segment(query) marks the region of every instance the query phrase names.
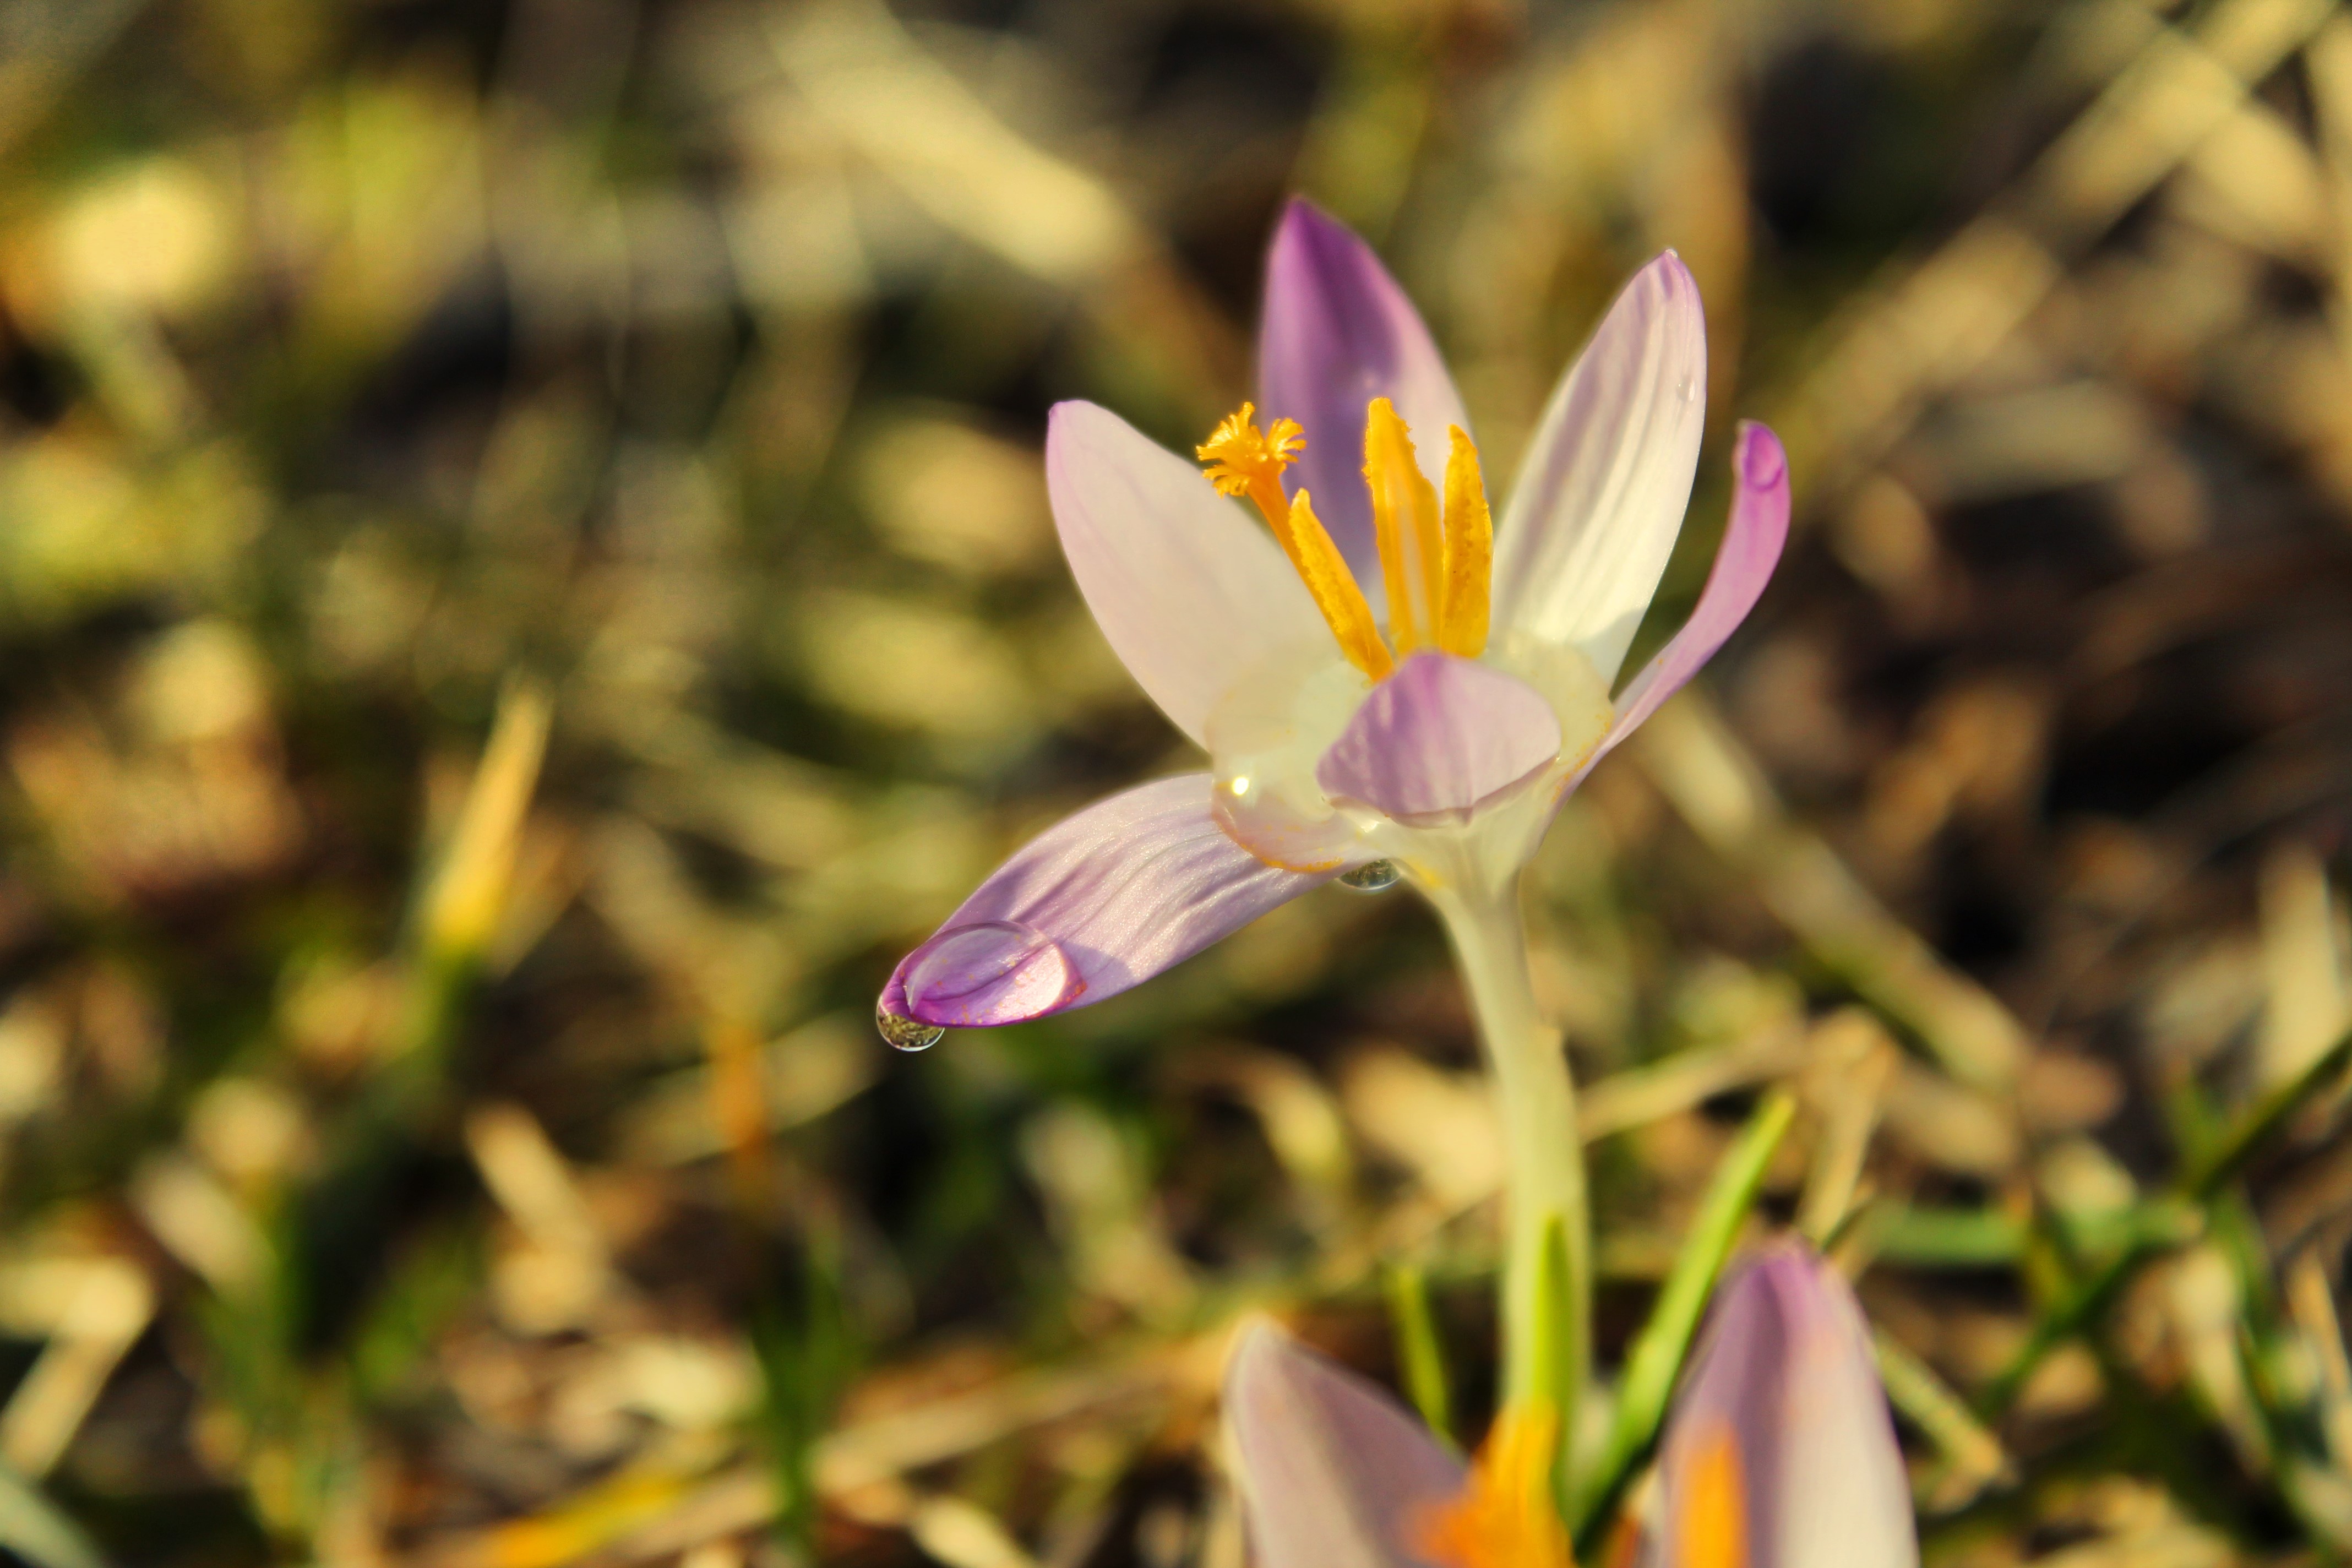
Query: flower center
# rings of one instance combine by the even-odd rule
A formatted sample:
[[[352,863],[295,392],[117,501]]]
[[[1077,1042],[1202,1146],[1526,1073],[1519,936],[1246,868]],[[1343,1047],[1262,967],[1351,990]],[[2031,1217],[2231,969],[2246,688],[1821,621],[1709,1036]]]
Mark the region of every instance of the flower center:
[[[1460,1494],[1427,1510],[1419,1521],[1413,1549],[1442,1568],[1572,1568],[1572,1546],[1553,1499],[1550,1476],[1558,1440],[1559,1419],[1546,1407],[1505,1412],[1481,1447]]]
[[[1367,405],[1363,469],[1370,498],[1390,617],[1385,639],[1354,576],[1314,511],[1308,491],[1286,500],[1280,475],[1305,443],[1297,423],[1280,417],[1261,430],[1249,403],[1226,418],[1195,452],[1218,490],[1255,502],[1307,587],[1349,662],[1375,682],[1386,678],[1402,657],[1427,647],[1475,659],[1484,652],[1488,636],[1493,524],[1475,444],[1459,426],[1451,426],[1443,500],[1421,471],[1408,428],[1386,397]]]

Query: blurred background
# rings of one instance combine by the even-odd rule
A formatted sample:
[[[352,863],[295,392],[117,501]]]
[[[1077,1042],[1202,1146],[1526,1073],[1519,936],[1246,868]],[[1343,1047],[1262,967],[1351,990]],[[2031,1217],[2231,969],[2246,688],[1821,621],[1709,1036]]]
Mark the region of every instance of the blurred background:
[[[1106,649],[1057,557],[1038,463],[1045,408],[1085,395],[1183,448],[1246,395],[1260,258],[1284,197],[1309,193],[1380,247],[1449,352],[1495,477],[1508,475],[1549,386],[1633,268],[1673,245],[1707,299],[1714,409],[1695,509],[1643,646],[1679,623],[1720,531],[1731,420],[1766,418],[1791,447],[1798,531],[1771,593],[1723,658],[1572,800],[1529,879],[1541,992],[1569,1029],[1598,1181],[1604,1360],[1639,1321],[1716,1159],[1769,1085],[1802,1106],[1766,1186],[1771,1220],[1833,1219],[1882,1335],[1935,1563],[2324,1561],[2352,1546],[2352,1376],[2338,1321],[2352,1157],[2315,1107],[1989,1426],[1966,1406],[2114,1237],[2145,1226],[2210,1130],[2318,1059],[2347,1021],[2345,833],[2352,758],[2352,18],[2313,0],[5,0],[0,58],[0,1548],[31,1563],[939,1563],[950,1568],[1239,1568],[1242,1544],[1212,1420],[1221,1349],[1244,1312],[1268,1310],[1373,1376],[1394,1377],[1397,1262],[1424,1277],[1467,1438],[1491,1396],[1494,1142],[1465,1013],[1433,924],[1410,897],[1318,892],[1159,982],[1098,1007],[898,1056],[872,1029],[879,982],[1004,852],[1077,804],[1192,762]]]

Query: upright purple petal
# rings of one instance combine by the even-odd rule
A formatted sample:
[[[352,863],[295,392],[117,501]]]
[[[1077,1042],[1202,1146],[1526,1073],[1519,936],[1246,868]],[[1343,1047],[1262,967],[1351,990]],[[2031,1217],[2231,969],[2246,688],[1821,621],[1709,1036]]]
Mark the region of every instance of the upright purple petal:
[[[1197,773],[1158,781],[1108,798],[1064,820],[1020,849],[981,886],[931,938],[900,962],[882,994],[884,1010],[938,1026],[986,1026],[1023,1021],[1112,996],[1183,960],[1331,875],[1294,873],[1267,866],[1234,843],[1210,818],[1213,776]]]
[[[1368,245],[1338,221],[1303,199],[1293,199],[1286,210],[1269,252],[1259,345],[1259,405],[1263,418],[1295,418],[1306,433],[1306,450],[1286,476],[1290,493],[1309,489],[1316,510],[1378,615],[1385,604],[1367,489],[1362,476],[1365,416],[1370,400],[1387,396],[1411,429],[1420,467],[1442,494],[1449,425],[1469,426],[1459,395],[1420,315]]]
[[[1422,1425],[1376,1387],[1264,1325],[1251,1328],[1228,1368],[1224,1394],[1225,1414],[1239,1451],[1243,1500],[1256,1568],[1426,1568],[1408,1545],[1422,1520],[1461,1490],[1465,1468],[1438,1447]]]
[[[1612,685],[1666,563],[1688,503],[1703,426],[1706,381],[1704,317],[1696,283],[1671,250],[1646,266],[1627,286],[1551,397],[1517,479],[1496,540],[1494,624],[1580,647]]]
[[[1157,446],[1119,417],[1090,403],[1065,401],[1052,410],[1045,453],[1049,495],[1066,556],[1092,613],[1113,648],[1152,700],[1191,739],[1201,742],[1208,715],[1240,679],[1278,649],[1330,636],[1308,593],[1266,530],[1234,501],[1219,495],[1197,466]]]
[[[1706,585],[1689,619],[1619,695],[1612,730],[1576,774],[1577,781],[1686,683],[1738,628],[1758,603],[1785,546],[1790,509],[1790,489],[1785,452],[1776,436],[1764,425],[1745,421],[1738,430],[1734,451],[1735,489],[1727,527]]]
[[[1417,826],[1460,820],[1554,760],[1563,742],[1559,719],[1549,702],[1524,682],[1490,666],[1446,654],[1427,652],[1413,656],[1370,694],[1318,765],[1317,781],[1331,797],[1366,805],[1393,819]]]
[[[1862,1312],[1841,1275],[1799,1244],[1789,1243],[1769,1250],[1719,1290],[1709,1327],[1669,1419],[1660,1460],[1662,1534],[1653,1561],[1671,1568],[1685,1563],[1690,1540],[1708,1531],[1708,1515],[1728,1500],[1739,1509],[1750,1568],[1915,1568],[1918,1559],[1909,1487]]]

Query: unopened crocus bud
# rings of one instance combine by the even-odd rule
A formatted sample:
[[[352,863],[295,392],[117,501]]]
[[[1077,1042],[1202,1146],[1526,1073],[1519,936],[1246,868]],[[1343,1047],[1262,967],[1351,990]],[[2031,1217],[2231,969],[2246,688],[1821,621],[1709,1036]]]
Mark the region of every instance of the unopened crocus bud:
[[[1661,1504],[1648,1562],[1656,1568],[1916,1568],[1918,1556],[1909,1486],[1862,1312],[1843,1278],[1802,1245],[1788,1242],[1762,1255],[1719,1289],[1706,1331],[1668,1420],[1660,1458]]]

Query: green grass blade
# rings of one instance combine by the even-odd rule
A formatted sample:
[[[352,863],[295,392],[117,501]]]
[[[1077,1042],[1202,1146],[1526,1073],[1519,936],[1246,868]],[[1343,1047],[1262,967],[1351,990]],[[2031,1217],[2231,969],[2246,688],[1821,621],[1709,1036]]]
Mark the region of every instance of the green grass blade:
[[[2300,1109],[2336,1082],[2352,1060],[2352,1032],[2347,1032],[2297,1076],[2270,1091],[2238,1117],[2222,1135],[2194,1155],[2174,1187],[2179,1200],[2206,1206]],[[2122,1250],[2062,1298],[2036,1321],[2025,1343],[1979,1395],[1976,1403],[1979,1414],[1991,1418],[2006,1412],[2046,1354],[2097,1319],[2142,1263],[2183,1237],[2159,1228],[2137,1235]]]
[[[1703,1311],[1760,1185],[1768,1165],[1794,1118],[1795,1100],[1784,1091],[1769,1096],[1717,1167],[1696,1218],[1627,1361],[1612,1422],[1602,1449],[1575,1493],[1570,1515],[1580,1558],[1587,1558],[1622,1488],[1653,1446]]]
[[[1458,1441],[1453,1429],[1450,1380],[1442,1345],[1435,1328],[1423,1271],[1417,1266],[1401,1264],[1391,1267],[1385,1273],[1386,1296],[1405,1391],[1427,1426],[1448,1447],[1458,1449]]]

